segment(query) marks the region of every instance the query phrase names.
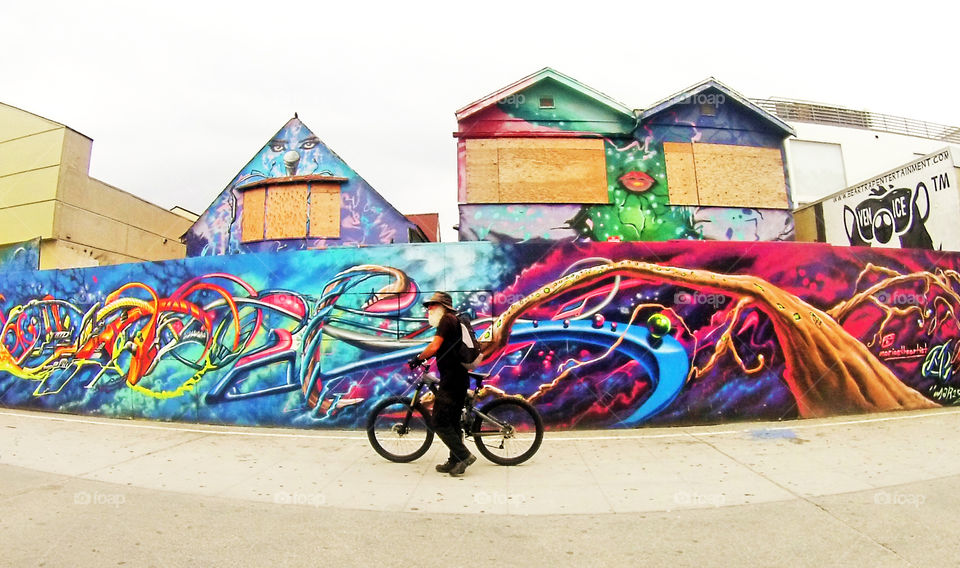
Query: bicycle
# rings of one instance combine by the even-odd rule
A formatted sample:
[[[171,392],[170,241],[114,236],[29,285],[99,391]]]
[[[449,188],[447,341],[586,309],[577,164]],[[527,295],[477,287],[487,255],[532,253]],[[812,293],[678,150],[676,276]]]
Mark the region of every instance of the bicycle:
[[[461,425],[466,436],[472,438],[481,454],[495,464],[509,466],[517,465],[528,460],[537,452],[543,439],[544,427],[540,415],[532,405],[519,398],[505,396],[496,398],[477,409],[475,404],[487,374],[469,372],[469,377],[477,383],[475,389],[468,390],[465,407],[461,419]],[[371,412],[366,425],[368,438],[375,451],[387,460],[400,463],[411,462],[423,456],[431,446],[434,436],[431,414],[423,407],[422,402],[427,390],[435,395],[440,379],[421,366],[419,376],[412,382],[413,393],[412,397],[392,396],[378,403]]]

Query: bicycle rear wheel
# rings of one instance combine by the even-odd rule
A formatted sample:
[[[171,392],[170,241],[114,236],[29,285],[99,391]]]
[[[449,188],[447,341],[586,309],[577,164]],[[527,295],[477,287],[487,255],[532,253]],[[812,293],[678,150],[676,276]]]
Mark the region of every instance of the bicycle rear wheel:
[[[477,414],[473,426],[473,436],[480,453],[495,464],[502,465],[517,465],[527,460],[536,453],[542,441],[544,429],[540,415],[528,402],[514,398],[501,398],[490,402],[478,410],[497,422],[488,420]]]
[[[367,423],[367,433],[369,441],[377,453],[386,459],[394,462],[403,463],[414,461],[426,453],[433,441],[434,433],[430,423],[429,414],[418,404],[413,407],[411,399],[399,397],[390,397],[377,404],[369,416]]]

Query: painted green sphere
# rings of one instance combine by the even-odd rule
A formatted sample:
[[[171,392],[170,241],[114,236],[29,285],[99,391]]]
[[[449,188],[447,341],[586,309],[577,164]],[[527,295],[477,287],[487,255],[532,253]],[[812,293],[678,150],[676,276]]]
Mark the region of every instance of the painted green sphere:
[[[661,313],[656,313],[649,317],[647,321],[647,326],[652,336],[657,338],[662,337],[670,332],[673,327],[669,318]]]

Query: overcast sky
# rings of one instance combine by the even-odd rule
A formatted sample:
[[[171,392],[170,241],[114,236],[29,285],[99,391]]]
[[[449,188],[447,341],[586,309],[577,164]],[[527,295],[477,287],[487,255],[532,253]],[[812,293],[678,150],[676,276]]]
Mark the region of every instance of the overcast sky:
[[[94,139],[91,175],[167,208],[178,204],[199,214],[293,112],[376,189],[404,213],[440,211],[445,240],[456,240],[449,228],[456,223],[456,181],[455,110],[547,65],[635,108],[643,108],[710,75],[750,98],[777,96],[814,101],[960,126],[957,29],[960,13],[957,2],[874,3],[863,9],[838,2],[749,3],[677,1],[567,4],[560,1],[368,4],[357,2],[61,2],[4,0],[0,6],[0,100],[66,125]]]

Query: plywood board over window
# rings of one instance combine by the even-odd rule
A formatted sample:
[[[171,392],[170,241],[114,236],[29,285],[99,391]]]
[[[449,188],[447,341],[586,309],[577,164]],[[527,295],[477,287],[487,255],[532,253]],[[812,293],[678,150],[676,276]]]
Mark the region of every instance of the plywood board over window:
[[[309,231],[309,237],[340,238],[340,217],[341,209],[339,184],[313,184],[311,188],[309,215],[310,220]]]
[[[787,191],[780,149],[730,145],[691,143],[663,143],[670,204],[675,205],[692,205],[788,209]]]
[[[244,192],[242,197],[243,201],[241,227],[241,241],[246,242],[262,240],[264,237],[264,219],[266,192],[266,188],[257,188]]]
[[[467,182],[466,187],[466,203],[499,203],[499,180],[498,147],[497,140],[469,139],[465,143],[466,151],[465,161]]]
[[[694,143],[693,148],[700,205],[763,208],[788,208],[787,194],[781,154],[779,148],[764,148],[741,146]]]
[[[269,240],[291,238],[302,238],[306,235],[307,217],[307,206],[308,184],[290,184],[270,187],[268,191],[265,216],[266,224],[265,238]]]
[[[608,203],[605,151],[603,141],[595,138],[546,138],[533,138],[470,139],[466,141],[466,203]]]
[[[699,205],[696,171],[692,143],[674,143],[666,142],[663,144],[669,199],[670,204],[677,205]]]

